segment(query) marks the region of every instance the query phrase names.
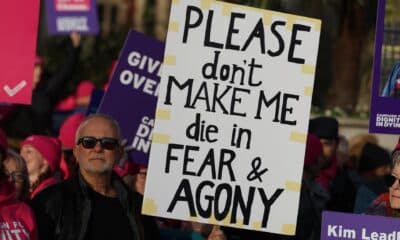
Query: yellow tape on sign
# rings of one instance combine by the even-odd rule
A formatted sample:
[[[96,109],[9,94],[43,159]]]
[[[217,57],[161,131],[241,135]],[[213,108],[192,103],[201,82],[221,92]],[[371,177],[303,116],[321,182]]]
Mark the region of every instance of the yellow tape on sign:
[[[296,192],[300,192],[301,188],[301,184],[297,182],[291,181],[286,181],[285,184],[285,190],[290,191]]]
[[[143,213],[145,213],[151,215],[155,215],[157,213],[158,209],[158,208],[154,200],[149,198],[145,198],[143,201],[143,205],[142,209]]]
[[[175,5],[180,4],[180,0],[172,0],[172,5]]]
[[[222,223],[226,224],[224,225],[229,225],[230,223],[231,217],[231,213],[230,211],[222,221]]]
[[[262,223],[261,221],[254,221],[252,224],[252,228],[253,230],[257,230],[261,229]]]
[[[154,133],[153,136],[153,143],[166,144],[168,144],[170,141],[170,136],[166,134],[164,134]]]
[[[228,4],[224,4],[222,10],[222,16],[229,16],[232,11],[232,6]]]
[[[212,215],[209,219],[208,222],[209,224],[214,225],[218,225],[218,221],[216,220],[215,216]]]
[[[169,109],[157,109],[156,114],[156,119],[163,120],[169,120],[171,117],[171,113]]]
[[[215,1],[213,0],[201,0],[201,9],[206,10],[207,10],[211,8],[211,4]]]
[[[283,224],[282,227],[282,233],[285,234],[290,235],[294,235],[296,231],[296,225],[294,224]]]
[[[198,219],[198,217],[189,216],[189,219],[188,220],[192,222],[198,222],[199,217]]]
[[[244,220],[242,219],[237,219],[236,227],[237,226],[242,226],[243,228],[244,224]]]
[[[305,87],[304,90],[304,95],[307,96],[312,96],[313,92],[313,87]]]
[[[314,28],[312,29],[316,32],[320,32],[321,30],[321,21],[313,21]]]
[[[176,56],[172,55],[166,55],[164,58],[164,64],[167,65],[176,65]]]
[[[289,15],[286,15],[287,19],[286,27],[287,31],[290,31],[288,32],[292,31],[293,25],[296,21],[297,16],[291,15],[287,14]]]
[[[303,64],[302,66],[302,70],[301,70],[303,74],[308,74],[312,75],[315,74],[315,67],[316,66],[312,65]]]
[[[307,139],[307,135],[303,133],[299,132],[291,132],[290,137],[290,139],[288,140],[295,142],[305,143]]]
[[[173,32],[179,32],[179,23],[177,22],[170,22],[169,26],[168,31]]]
[[[264,13],[263,17],[263,21],[264,25],[271,25],[272,23],[272,16],[271,12],[267,12],[265,13]]]

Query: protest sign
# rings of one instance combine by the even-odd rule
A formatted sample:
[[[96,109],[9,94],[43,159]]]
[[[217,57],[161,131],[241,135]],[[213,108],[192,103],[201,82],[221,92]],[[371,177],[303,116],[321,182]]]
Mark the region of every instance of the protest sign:
[[[391,60],[387,56],[395,56],[396,49],[398,48],[398,43],[393,40],[397,29],[385,26],[386,2],[385,0],[380,0],[378,3],[378,8],[375,41],[375,50],[373,66],[373,79],[371,96],[370,115],[369,131],[373,133],[400,134],[400,63],[398,57]],[[394,14],[393,18],[396,18],[400,20],[400,16]]]
[[[321,21],[314,19],[216,1],[172,1],[171,11],[153,137],[142,213],[157,216],[291,235],[295,233],[305,148],[318,47]]]
[[[400,233],[399,229],[400,219],[397,218],[367,215],[345,213],[324,211],[322,218],[321,239],[328,240],[341,240],[350,239],[367,240],[380,239],[393,240],[400,239]]]
[[[0,51],[2,55],[0,59],[0,102],[31,104],[32,86],[36,47],[37,33],[39,17],[39,11],[40,1],[35,0],[33,1],[3,1],[0,10]]]
[[[138,32],[131,30],[126,40],[109,86],[99,107],[98,112],[109,114],[117,120],[121,129],[122,137],[126,143],[125,148],[127,152],[129,159],[139,163],[147,165],[150,150],[155,111],[157,102],[158,90],[162,60],[164,52],[164,44],[159,41]]]
[[[67,35],[72,32],[78,32],[84,35],[96,35],[99,31],[99,25],[98,21],[97,14],[96,0],[46,0],[47,19],[48,31],[49,35]]]

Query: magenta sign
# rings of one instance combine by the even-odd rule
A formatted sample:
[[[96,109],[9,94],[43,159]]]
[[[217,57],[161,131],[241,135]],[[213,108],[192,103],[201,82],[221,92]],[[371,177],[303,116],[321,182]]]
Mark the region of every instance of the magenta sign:
[[[39,1],[3,1],[0,10],[0,51],[2,56],[0,59],[0,102],[7,102],[27,104],[31,104],[32,84],[36,46],[37,32],[39,17]]]

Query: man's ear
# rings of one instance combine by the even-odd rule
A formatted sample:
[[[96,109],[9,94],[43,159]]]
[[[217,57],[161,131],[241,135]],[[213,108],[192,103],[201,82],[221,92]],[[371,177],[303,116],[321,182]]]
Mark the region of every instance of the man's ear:
[[[76,160],[77,161],[78,161],[77,154],[78,149],[78,145],[75,145],[72,150],[73,150],[73,154]]]

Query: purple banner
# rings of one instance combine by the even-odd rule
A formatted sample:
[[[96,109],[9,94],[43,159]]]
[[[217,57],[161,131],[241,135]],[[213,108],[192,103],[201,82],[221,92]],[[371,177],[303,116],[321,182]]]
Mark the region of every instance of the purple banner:
[[[125,149],[127,151],[129,159],[139,163],[147,165],[150,150],[151,140],[158,94],[158,85],[160,81],[160,74],[164,50],[164,44],[154,39],[140,33],[131,30],[128,35],[123,48],[108,89],[99,107],[98,112],[108,114],[114,117],[120,125],[122,137],[126,142]]]
[[[96,0],[46,0],[47,20],[48,27],[48,31],[49,35],[67,35],[72,32],[78,32],[84,35],[96,35],[99,31],[99,25],[98,21],[97,14]]]
[[[382,239],[393,240],[400,239],[400,232],[399,228],[400,224],[400,219],[396,218],[377,216],[354,214],[334,212],[324,211],[323,213],[322,220],[321,239],[328,240],[354,239],[363,240],[375,240]]]
[[[396,30],[389,26],[385,26],[385,22],[386,0],[378,0],[378,8],[375,41],[375,50],[373,68],[373,78],[371,98],[370,117],[369,131],[375,133],[400,134],[400,66],[399,59],[390,59],[385,56],[394,56],[394,51],[397,46],[391,39],[394,39],[392,35]],[[395,15],[396,18],[400,18],[400,16]],[[397,32],[399,29],[397,26]]]

